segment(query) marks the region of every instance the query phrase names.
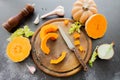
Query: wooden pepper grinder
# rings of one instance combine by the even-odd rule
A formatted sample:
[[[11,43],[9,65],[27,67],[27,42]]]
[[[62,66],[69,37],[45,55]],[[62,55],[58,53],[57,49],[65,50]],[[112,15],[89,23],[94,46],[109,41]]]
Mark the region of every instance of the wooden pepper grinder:
[[[15,16],[14,16],[10,18],[4,23],[2,25],[6,30],[10,32],[13,28],[17,26],[20,22],[22,20],[26,17],[33,13],[34,11],[34,7],[32,6],[33,5],[27,4],[25,8],[22,9],[20,13]]]

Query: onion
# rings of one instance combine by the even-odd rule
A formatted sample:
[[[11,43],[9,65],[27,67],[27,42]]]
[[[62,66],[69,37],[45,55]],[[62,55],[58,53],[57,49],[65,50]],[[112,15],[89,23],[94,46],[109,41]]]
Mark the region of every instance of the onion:
[[[98,52],[98,57],[101,59],[107,59],[105,60],[110,59],[113,57],[114,53],[114,51],[113,47],[114,43],[110,43],[112,44],[103,44],[99,46],[97,50],[98,51],[97,54]]]
[[[97,58],[97,56],[101,59],[103,59],[108,60],[112,58],[114,54],[114,50],[113,47],[114,43],[110,43],[112,44],[103,44],[99,46],[97,46],[93,52],[93,53],[90,60],[89,59],[89,64],[91,68],[93,65],[93,64]]]

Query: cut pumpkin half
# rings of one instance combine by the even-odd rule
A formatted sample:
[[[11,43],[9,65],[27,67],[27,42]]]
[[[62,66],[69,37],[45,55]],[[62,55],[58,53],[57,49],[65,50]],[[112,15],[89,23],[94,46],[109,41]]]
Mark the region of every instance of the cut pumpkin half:
[[[85,24],[85,29],[89,37],[93,38],[94,39],[100,38],[103,37],[107,29],[107,21],[104,15],[100,14],[95,14],[93,15],[89,18]]]

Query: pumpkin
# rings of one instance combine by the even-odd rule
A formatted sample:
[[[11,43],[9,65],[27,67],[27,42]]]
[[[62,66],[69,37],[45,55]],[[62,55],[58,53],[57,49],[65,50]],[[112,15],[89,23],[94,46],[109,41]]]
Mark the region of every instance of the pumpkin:
[[[74,43],[75,47],[76,46],[80,45],[80,40],[75,40]]]
[[[80,37],[80,33],[75,32],[73,35],[74,40],[75,39],[79,39]]]
[[[94,1],[95,0],[78,0],[74,3],[72,11],[72,16],[75,21],[80,21],[81,23],[85,23],[88,18],[92,15],[97,13],[97,9],[96,4]]]
[[[56,33],[49,33],[45,35],[41,42],[41,49],[45,54],[49,54],[50,50],[48,46],[47,45],[47,41],[50,37],[51,38],[57,39],[58,38],[58,34]]]
[[[67,19],[66,20],[65,18],[64,23],[66,26],[69,24],[69,20]]]
[[[66,56],[66,52],[64,50],[61,54],[61,56],[57,59],[52,59],[50,60],[50,64],[57,64],[64,60],[65,56]]]
[[[80,46],[78,47],[81,52],[84,52],[86,50],[82,47],[84,46]]]
[[[95,14],[91,16],[87,21],[85,25],[85,29],[89,37],[93,38],[94,39],[100,38],[103,37],[107,29],[107,21],[104,15],[100,14]]]
[[[52,24],[47,24],[49,25],[46,25],[41,28],[40,35],[40,39],[42,39],[46,34],[50,32],[54,32],[58,30],[58,27],[56,25]]]
[[[19,36],[21,37],[15,37],[12,41],[8,43],[6,51],[8,57],[14,62],[20,62],[27,58],[29,56],[31,48],[30,42],[28,38],[23,37]]]

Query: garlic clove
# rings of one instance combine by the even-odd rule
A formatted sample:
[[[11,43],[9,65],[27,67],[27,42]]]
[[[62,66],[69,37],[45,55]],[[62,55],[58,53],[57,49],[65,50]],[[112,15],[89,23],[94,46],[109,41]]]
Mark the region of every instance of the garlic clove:
[[[38,24],[40,22],[39,15],[40,14],[38,14],[33,23],[36,24]]]
[[[34,66],[30,66],[26,64],[27,67],[31,74],[35,74],[33,73],[37,70],[36,69]]]

